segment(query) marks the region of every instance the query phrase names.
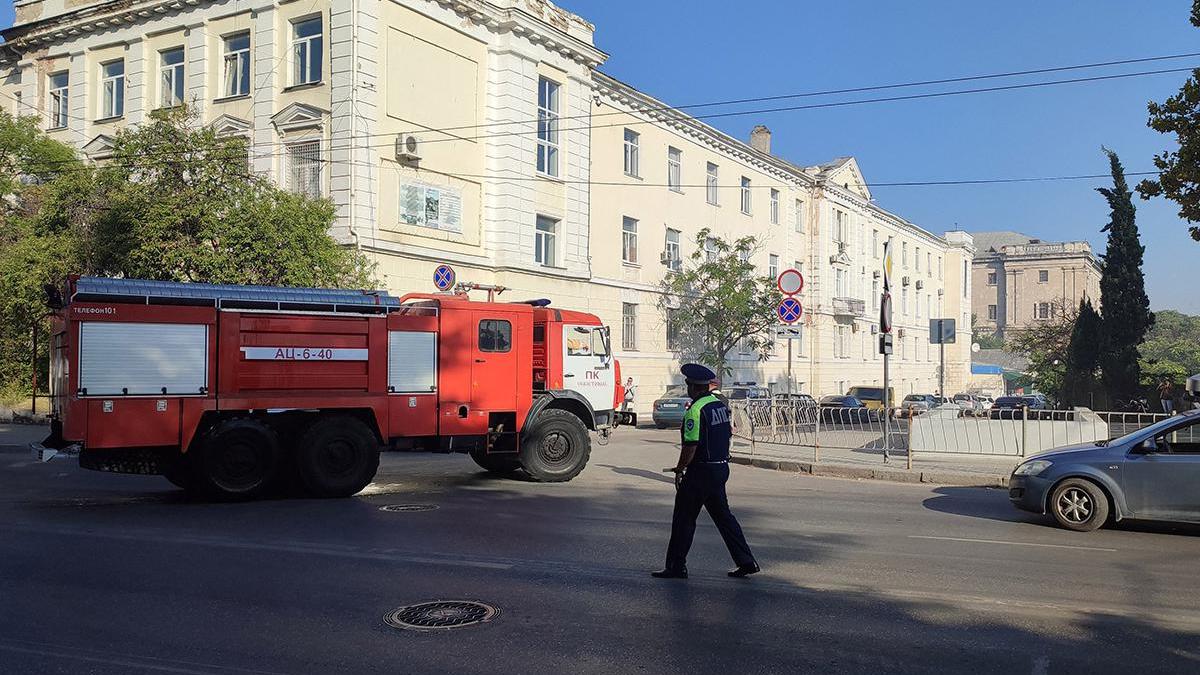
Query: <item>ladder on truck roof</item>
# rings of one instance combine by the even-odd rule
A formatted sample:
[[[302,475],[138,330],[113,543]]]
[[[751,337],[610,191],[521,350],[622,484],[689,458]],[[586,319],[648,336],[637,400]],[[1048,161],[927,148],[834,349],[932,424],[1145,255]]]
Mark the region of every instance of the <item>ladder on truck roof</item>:
[[[249,309],[287,311],[317,311],[379,314],[400,308],[399,300],[385,291],[375,291],[220,284],[169,282],[119,278],[81,277],[76,280],[71,301],[86,302],[109,302],[152,305],[201,306],[229,309]]]

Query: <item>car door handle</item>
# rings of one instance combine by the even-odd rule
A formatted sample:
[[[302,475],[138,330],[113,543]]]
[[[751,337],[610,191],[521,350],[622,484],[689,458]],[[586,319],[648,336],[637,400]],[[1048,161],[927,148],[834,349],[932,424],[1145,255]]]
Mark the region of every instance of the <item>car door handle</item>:
[[[484,359],[477,358],[473,361],[476,363],[484,363],[487,361]]]
[[[565,378],[572,378],[576,376],[573,374],[568,374],[570,373],[562,375]]]

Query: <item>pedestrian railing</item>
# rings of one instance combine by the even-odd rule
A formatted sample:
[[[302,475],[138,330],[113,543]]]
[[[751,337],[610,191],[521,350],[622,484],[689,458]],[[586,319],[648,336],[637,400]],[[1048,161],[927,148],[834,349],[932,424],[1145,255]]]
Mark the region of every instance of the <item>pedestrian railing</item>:
[[[760,444],[806,448],[819,460],[821,448],[842,448],[875,451],[882,456],[892,454],[973,455],[1003,457],[1023,457],[1061,446],[1094,442],[1130,433],[1167,417],[1160,413],[1095,412],[1085,408],[1066,410],[1000,409],[976,411],[951,404],[928,410],[889,410],[821,407],[797,401],[773,401],[769,402],[733,402],[734,435],[753,446]]]

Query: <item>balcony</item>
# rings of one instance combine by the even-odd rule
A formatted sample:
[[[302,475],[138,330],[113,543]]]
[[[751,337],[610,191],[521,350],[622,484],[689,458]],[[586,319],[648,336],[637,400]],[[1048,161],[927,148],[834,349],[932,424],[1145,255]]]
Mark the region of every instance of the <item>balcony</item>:
[[[866,312],[865,300],[842,297],[835,297],[832,301],[832,311],[835,316],[857,318],[864,317]]]

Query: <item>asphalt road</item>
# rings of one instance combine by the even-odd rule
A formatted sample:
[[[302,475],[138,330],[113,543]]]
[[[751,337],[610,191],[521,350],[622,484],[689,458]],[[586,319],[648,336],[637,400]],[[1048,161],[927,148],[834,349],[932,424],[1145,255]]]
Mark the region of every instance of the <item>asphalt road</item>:
[[[0,452],[0,673],[686,673],[907,672],[1195,672],[1200,669],[1200,528],[1133,525],[1082,535],[1059,530],[1010,509],[1004,491],[828,479],[733,466],[731,502],[765,571],[746,581],[725,578],[730,561],[711,523],[702,514],[687,581],[656,581],[646,574],[662,564],[674,488],[658,470],[675,461],[674,431],[622,431],[619,441],[595,449],[588,469],[571,484],[547,485],[487,477],[464,456],[389,454],[369,493],[347,501],[281,500],[242,504],[188,502],[162,478],[89,473],[67,462],[33,465],[24,453]],[[479,600],[496,605],[501,613],[488,623],[441,633],[389,628],[382,618],[396,607],[437,599]],[[429,512],[384,512],[389,504],[433,505]]]

